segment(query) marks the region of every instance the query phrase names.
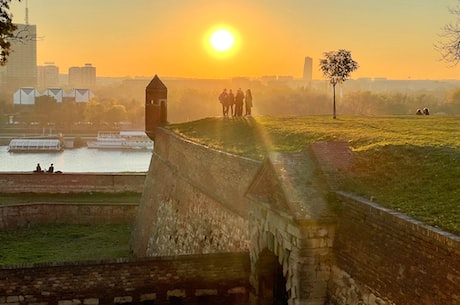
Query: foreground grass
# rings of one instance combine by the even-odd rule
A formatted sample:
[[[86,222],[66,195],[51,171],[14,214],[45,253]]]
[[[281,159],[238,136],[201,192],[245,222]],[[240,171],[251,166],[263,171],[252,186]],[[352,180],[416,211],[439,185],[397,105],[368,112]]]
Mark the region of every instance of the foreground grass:
[[[59,194],[37,193],[20,193],[16,194],[0,193],[0,205],[23,204],[27,203],[48,202],[71,203],[106,203],[108,204],[139,203],[142,193],[127,192],[122,193],[81,193]]]
[[[49,226],[41,225],[28,228],[24,228],[0,232],[0,265],[9,265],[29,263],[56,262],[109,259],[118,258],[128,258],[132,256],[129,247],[129,242],[132,226],[128,225],[52,225]]]
[[[313,116],[309,117],[263,117],[232,119],[212,118],[180,124],[169,125],[168,128],[185,137],[214,148],[257,159],[262,160],[269,151],[298,151],[317,141],[327,141],[338,140],[348,142],[355,155],[355,162],[343,181],[341,188],[367,198],[373,197],[379,204],[402,212],[426,223],[460,235],[460,117],[440,116],[339,117],[336,121],[329,116]]]

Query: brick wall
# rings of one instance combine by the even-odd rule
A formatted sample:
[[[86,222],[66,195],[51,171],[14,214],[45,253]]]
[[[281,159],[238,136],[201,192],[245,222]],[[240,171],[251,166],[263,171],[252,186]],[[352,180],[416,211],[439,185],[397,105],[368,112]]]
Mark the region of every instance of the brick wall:
[[[137,256],[189,254],[248,251],[248,227],[247,223],[248,203],[245,193],[260,166],[259,162],[211,149],[186,140],[164,129],[158,129],[156,133],[156,143],[137,216],[131,246]]]
[[[460,304],[460,237],[425,225],[402,214],[379,206],[369,201],[357,198],[343,193],[338,193],[339,199],[343,206],[338,221],[334,246],[334,254],[336,258],[336,264],[331,283],[330,291],[336,304],[380,304],[429,305]],[[357,295],[357,287],[362,291]],[[383,299],[392,300],[384,303]]]
[[[91,192],[105,192],[109,193],[124,192],[137,192],[141,193],[143,191],[146,174],[142,173],[82,173],[44,174],[9,172],[2,172],[0,175],[0,193],[19,193],[23,192],[32,193],[68,193]]]
[[[26,226],[34,224],[130,224],[134,223],[137,208],[138,204],[118,204],[114,205],[106,204],[90,204],[82,203],[78,204],[64,203],[36,203],[32,204],[28,204],[0,206],[0,230],[9,229]]]
[[[41,264],[26,266],[0,266],[0,305],[31,305],[35,304],[48,305],[69,305],[76,304],[91,305],[114,304],[153,304],[157,305],[176,304],[236,304],[247,304],[248,296],[249,258],[247,253],[227,253],[207,255],[172,257],[158,257],[153,259],[104,261],[98,262],[63,263]]]

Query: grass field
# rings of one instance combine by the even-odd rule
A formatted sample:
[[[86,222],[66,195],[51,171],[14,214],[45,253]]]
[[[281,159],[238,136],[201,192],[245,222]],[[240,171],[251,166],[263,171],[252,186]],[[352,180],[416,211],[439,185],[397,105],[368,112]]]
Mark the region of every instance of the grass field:
[[[91,260],[95,260],[119,258],[128,258],[132,256],[129,247],[129,242],[132,226],[128,225],[39,225],[28,228],[24,228],[1,232],[0,237],[0,265],[11,265],[29,263],[58,262]]]
[[[309,144],[319,141],[339,140],[348,142],[355,155],[355,163],[342,183],[341,188],[367,198],[374,197],[379,204],[402,212],[426,223],[460,235],[460,116],[418,116],[361,117],[339,117],[335,120],[328,116],[290,117],[262,117],[231,119],[209,118],[192,122],[170,125],[168,128],[183,136],[211,147],[261,160],[268,151],[295,151],[305,149]]]

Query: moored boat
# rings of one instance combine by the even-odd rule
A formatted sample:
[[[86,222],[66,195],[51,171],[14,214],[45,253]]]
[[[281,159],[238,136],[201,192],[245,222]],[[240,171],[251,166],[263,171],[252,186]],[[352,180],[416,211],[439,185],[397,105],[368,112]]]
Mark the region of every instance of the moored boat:
[[[12,139],[9,144],[8,149],[9,152],[58,152],[62,151],[61,139],[51,138],[36,138],[32,139],[26,138],[19,138],[17,139]]]
[[[87,142],[88,148],[107,149],[142,149],[153,150],[153,141],[142,131],[100,131],[97,136],[96,141],[91,141]]]

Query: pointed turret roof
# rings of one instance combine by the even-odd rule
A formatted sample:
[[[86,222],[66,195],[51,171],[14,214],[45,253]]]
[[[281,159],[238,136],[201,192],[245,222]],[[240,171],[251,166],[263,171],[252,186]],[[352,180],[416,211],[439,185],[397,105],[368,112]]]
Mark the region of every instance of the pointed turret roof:
[[[164,84],[159,78],[155,73],[155,75],[154,77],[146,88],[149,89],[162,89],[167,90],[167,88]]]

